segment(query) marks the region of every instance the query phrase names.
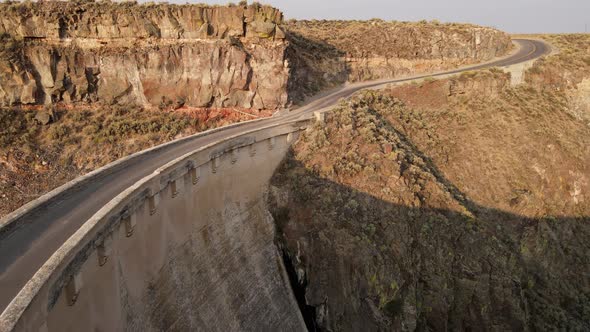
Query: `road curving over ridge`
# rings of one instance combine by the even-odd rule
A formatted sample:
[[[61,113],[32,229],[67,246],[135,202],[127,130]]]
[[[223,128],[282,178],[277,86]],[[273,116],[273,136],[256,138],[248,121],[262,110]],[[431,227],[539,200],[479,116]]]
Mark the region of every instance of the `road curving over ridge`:
[[[409,82],[430,77],[442,77],[467,71],[493,67],[503,67],[533,60],[550,52],[549,46],[543,42],[535,40],[515,39],[519,49],[509,56],[482,64],[475,65],[449,71],[404,78],[379,80],[351,84],[329,92],[293,111],[269,118],[240,123],[187,137],[138,153],[108,165],[80,179],[75,180],[28,204],[0,220],[0,312],[4,309],[33,275],[63,243],[100,209],[119,194],[163,165],[200,147],[217,142],[225,138],[272,125],[284,123],[308,116],[317,111],[323,111],[334,105],[342,98],[348,97],[360,90],[379,87],[385,84]]]

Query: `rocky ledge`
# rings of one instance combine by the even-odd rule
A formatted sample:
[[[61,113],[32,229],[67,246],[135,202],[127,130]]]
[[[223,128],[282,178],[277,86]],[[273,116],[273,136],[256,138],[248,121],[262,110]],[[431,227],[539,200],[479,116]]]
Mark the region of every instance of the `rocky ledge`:
[[[39,104],[86,102],[103,102],[109,104],[134,104],[144,106],[183,104],[198,107],[233,107],[273,109],[283,106],[287,101],[286,87],[289,71],[284,56],[286,47],[285,36],[279,25],[282,21],[282,13],[273,7],[257,5],[212,6],[196,5],[139,5],[133,2],[118,3],[102,2],[42,2],[38,3],[4,3],[0,5],[0,105]]]

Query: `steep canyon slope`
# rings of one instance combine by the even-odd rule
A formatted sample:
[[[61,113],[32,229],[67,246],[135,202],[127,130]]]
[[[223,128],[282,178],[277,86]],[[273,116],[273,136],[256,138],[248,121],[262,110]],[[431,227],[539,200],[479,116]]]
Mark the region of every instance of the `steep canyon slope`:
[[[287,101],[286,91],[288,70],[284,55],[287,43],[278,24],[282,22],[282,12],[268,6],[142,5],[128,2],[122,3],[80,1],[76,2],[0,3],[0,152],[0,215],[4,215],[44,193],[76,177],[130,154],[186,135],[236,122],[272,115],[270,109],[283,106]]]
[[[534,64],[520,86],[510,86],[510,75],[496,69],[467,73],[451,79],[435,80],[361,93],[336,108],[325,121],[308,132],[296,145],[271,183],[270,207],[280,230],[278,240],[290,261],[309,316],[319,328],[333,331],[366,329],[411,331],[458,330],[589,330],[590,326],[590,248],[587,239],[590,234],[590,124],[586,82],[590,78],[589,37],[582,35],[543,36],[561,51]]]
[[[404,75],[450,68],[462,64],[488,60],[507,53],[511,46],[509,35],[497,30],[470,25],[453,24],[370,21],[283,21],[282,12],[271,7],[258,5],[207,6],[201,5],[138,5],[132,2],[116,3],[75,2],[7,3],[0,5],[0,35],[3,41],[0,53],[0,105],[100,102],[142,106],[179,103],[197,107],[232,107],[270,109],[284,107],[290,101],[299,101],[325,88],[346,82]]]
[[[275,266],[275,243],[283,250],[308,327],[330,330],[590,330],[590,271],[589,258],[590,174],[590,37],[578,35],[546,36],[561,51],[536,63],[526,74],[524,85],[510,86],[510,75],[496,69],[466,73],[457,77],[360,93],[343,103],[299,140],[272,179],[267,202],[277,227],[277,238],[263,199],[240,203],[246,212],[231,205],[247,195],[229,187],[244,180],[238,171],[222,191],[211,181],[211,191],[197,217],[187,208],[188,219],[207,223],[202,233],[180,250],[189,254],[178,261],[158,283],[163,291],[151,298],[149,319],[133,320],[133,327],[169,327],[186,319],[197,298],[210,328],[225,304],[217,290],[259,300],[252,283],[272,285],[277,274],[258,274],[257,266]],[[508,35],[490,28],[433,22],[337,21],[283,21],[280,11],[266,6],[138,5],[134,3],[81,2],[5,3],[0,5],[0,159],[1,215],[78,175],[133,152],[207,128],[264,115],[344,82],[426,73],[490,59],[507,53],[512,46]],[[217,269],[223,273],[207,279],[222,281],[223,287],[205,288],[205,295],[186,290],[184,281]],[[230,329],[244,328],[239,315],[232,316]],[[220,264],[219,252],[226,253],[232,264]],[[275,314],[269,321],[289,323],[289,319]],[[235,233],[224,238],[227,219]],[[255,258],[257,268],[239,269]],[[268,301],[283,295],[267,292]],[[214,306],[200,299],[214,296]],[[220,218],[216,211],[225,211],[230,218]],[[177,324],[178,329],[195,327],[188,324]],[[245,308],[235,301],[233,308]]]

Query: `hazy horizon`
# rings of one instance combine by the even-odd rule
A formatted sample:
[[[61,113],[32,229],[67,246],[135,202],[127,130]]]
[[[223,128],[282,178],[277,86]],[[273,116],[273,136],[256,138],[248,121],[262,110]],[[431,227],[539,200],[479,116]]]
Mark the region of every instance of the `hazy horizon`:
[[[590,29],[590,0],[565,0],[558,2],[551,0],[500,0],[484,2],[469,0],[449,0],[445,1],[425,0],[404,1],[392,0],[375,0],[353,1],[331,0],[299,0],[295,1],[279,0],[264,0],[258,2],[271,5],[282,10],[286,19],[367,19],[376,18],[401,21],[438,20],[442,22],[451,22],[470,23],[494,27],[512,33],[583,33]],[[168,2],[179,3],[192,3],[203,2],[213,4],[225,4],[231,2],[226,0],[175,1]]]

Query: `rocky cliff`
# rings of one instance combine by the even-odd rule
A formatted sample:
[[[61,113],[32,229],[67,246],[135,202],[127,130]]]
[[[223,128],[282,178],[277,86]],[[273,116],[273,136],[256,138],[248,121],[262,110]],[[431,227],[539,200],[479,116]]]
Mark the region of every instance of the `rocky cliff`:
[[[289,73],[285,56],[286,44],[282,30],[276,25],[282,22],[282,13],[272,7],[256,5],[247,6],[209,7],[198,5],[139,5],[135,3],[43,2],[26,4],[6,3],[0,5],[0,35],[4,42],[0,54],[0,105],[66,103],[99,101],[111,104],[166,105],[174,103],[200,107],[231,107],[276,109],[287,102],[286,87]]]
[[[289,39],[294,46],[289,49],[291,63],[293,64],[292,81],[298,83],[292,85],[295,89],[290,90],[296,99],[312,94],[324,88],[347,81],[355,81],[406,76],[419,73],[433,72],[476,62],[486,61],[506,54],[512,47],[510,36],[503,32],[490,28],[466,24],[427,22],[389,22],[377,19],[367,21],[288,21],[285,25]]]
[[[290,21],[284,24],[280,10],[258,4],[224,6],[149,4],[74,1],[70,2],[8,3],[0,4],[0,106],[35,104],[94,102],[148,106],[186,105],[196,107],[233,107],[263,109],[276,109],[287,105],[289,101],[299,101],[322,90],[345,82],[407,75],[445,69],[468,63],[487,60],[506,53],[511,45],[508,35],[497,30],[470,25],[372,21]]]

